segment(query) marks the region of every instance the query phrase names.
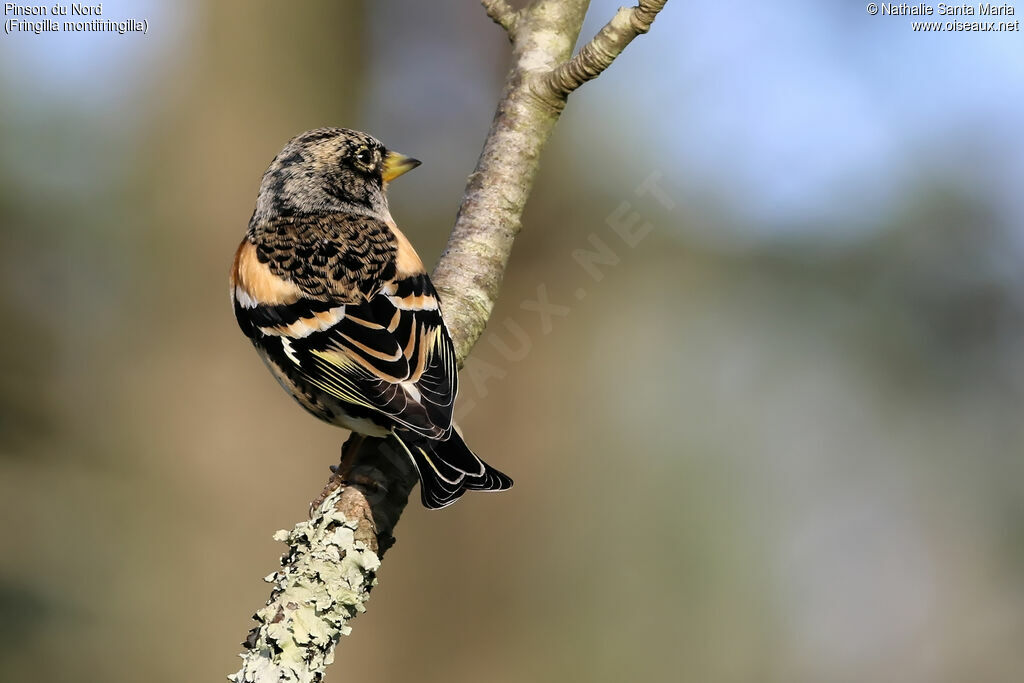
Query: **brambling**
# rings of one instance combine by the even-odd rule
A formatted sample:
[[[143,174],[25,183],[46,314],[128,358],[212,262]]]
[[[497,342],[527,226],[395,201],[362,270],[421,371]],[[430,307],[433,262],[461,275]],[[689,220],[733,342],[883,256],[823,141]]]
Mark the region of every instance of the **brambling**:
[[[441,313],[441,302],[415,250],[390,215],[386,193],[389,182],[420,165],[419,161],[386,149],[378,140],[364,133],[342,128],[319,128],[296,136],[284,147],[264,173],[249,228],[236,253],[231,274],[231,296],[238,323],[278,382],[308,411],[323,421],[372,437],[392,436],[419,472],[423,505],[431,509],[446,507],[468,490],[498,491],[510,488],[513,480],[479,459],[467,446],[451,418],[458,384],[455,350]]]

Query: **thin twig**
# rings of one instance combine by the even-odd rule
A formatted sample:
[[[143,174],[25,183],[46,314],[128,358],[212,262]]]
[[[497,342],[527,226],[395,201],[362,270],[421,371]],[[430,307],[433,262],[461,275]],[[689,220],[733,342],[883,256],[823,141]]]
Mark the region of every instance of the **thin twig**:
[[[603,72],[637,35],[648,32],[657,14],[666,6],[667,0],[640,0],[637,6],[630,8],[620,8],[616,14],[575,56],[552,71],[542,82],[550,89],[550,95],[562,100],[586,82],[595,78]]]

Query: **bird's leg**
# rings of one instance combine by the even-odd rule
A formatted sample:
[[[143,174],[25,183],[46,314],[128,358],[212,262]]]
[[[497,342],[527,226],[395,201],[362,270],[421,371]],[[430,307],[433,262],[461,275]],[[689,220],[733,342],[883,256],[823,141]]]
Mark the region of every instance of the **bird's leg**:
[[[359,450],[367,437],[354,431],[348,440],[343,446],[340,463],[334,468],[334,474],[344,482],[348,482],[348,477],[356,463]]]

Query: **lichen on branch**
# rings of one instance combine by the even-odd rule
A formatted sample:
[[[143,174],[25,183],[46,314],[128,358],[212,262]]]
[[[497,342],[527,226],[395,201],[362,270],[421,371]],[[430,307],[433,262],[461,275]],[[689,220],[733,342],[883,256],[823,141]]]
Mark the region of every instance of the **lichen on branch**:
[[[282,568],[264,579],[275,586],[268,604],[253,616],[258,623],[245,643],[248,653],[243,656],[243,669],[228,678],[236,683],[259,683],[267,680],[285,683],[313,683],[320,680],[326,667],[333,661],[334,647],[341,636],[352,631],[347,621],[363,611],[380,564],[379,556],[367,541],[358,539],[359,521],[349,519],[338,508],[343,492],[339,488],[327,496],[310,520],[298,523],[291,531],[279,530],[273,538],[288,544],[289,550],[282,560]]]

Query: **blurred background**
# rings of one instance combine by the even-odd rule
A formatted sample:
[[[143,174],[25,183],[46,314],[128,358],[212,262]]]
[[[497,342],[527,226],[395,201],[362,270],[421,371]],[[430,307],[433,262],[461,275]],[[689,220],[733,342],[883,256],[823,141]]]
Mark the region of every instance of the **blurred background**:
[[[1024,268],[1024,54],[1020,34],[914,33],[908,17],[869,16],[861,2],[673,2],[602,78],[574,94],[547,150],[493,320],[464,373],[460,415],[471,445],[517,480],[507,495],[470,495],[443,513],[409,505],[370,602],[325,680],[398,681],[1019,681],[1024,673]],[[364,129],[425,164],[392,187],[392,211],[428,264],[438,258],[487,131],[508,62],[508,42],[475,2],[205,2],[104,2],[104,18],[147,18],[149,34],[0,35],[0,314],[6,322],[0,378],[0,677],[10,681],[99,682],[218,680],[230,672],[282,549],[270,535],[302,519],[334,463],[345,433],[312,420],[279,389],[235,325],[226,293],[229,263],[248,221],[262,171],[291,135],[324,124]],[[585,38],[611,17],[617,2],[593,2]],[[611,226],[632,220],[639,238],[628,245]],[[546,319],[533,310],[541,296],[560,308]]]

